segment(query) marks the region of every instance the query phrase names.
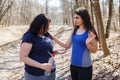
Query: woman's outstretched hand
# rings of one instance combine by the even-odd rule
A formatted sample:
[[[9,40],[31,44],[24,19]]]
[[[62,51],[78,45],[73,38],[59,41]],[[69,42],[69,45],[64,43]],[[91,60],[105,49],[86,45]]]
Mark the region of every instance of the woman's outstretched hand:
[[[59,49],[54,51],[56,55],[57,54],[63,54],[67,52],[67,50],[65,49]]]

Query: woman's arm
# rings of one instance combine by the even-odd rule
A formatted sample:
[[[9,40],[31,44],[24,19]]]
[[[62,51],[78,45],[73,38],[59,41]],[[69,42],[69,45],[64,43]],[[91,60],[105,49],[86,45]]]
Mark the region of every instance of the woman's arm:
[[[94,32],[89,32],[88,37],[86,41],[86,44],[87,48],[91,51],[89,52],[96,53],[98,48],[97,41],[95,38],[97,36],[92,33]]]
[[[24,63],[33,67],[39,68],[45,70],[50,71],[52,69],[52,65],[48,63],[44,63],[42,64],[34,60],[29,57],[28,56],[31,50],[32,46],[32,44],[28,43],[22,43],[20,51],[20,61],[24,62]]]
[[[71,40],[73,31],[72,31],[70,36],[66,42],[65,43],[59,40],[53,36],[52,37],[53,40],[59,45],[65,48],[65,49],[69,49],[71,46]]]
[[[56,49],[58,50],[54,50],[53,53],[56,54],[63,54],[67,52],[67,50],[65,49]]]
[[[53,40],[59,45],[67,49],[71,47],[71,42],[70,37],[66,42],[66,43],[63,42],[54,37],[53,36]]]

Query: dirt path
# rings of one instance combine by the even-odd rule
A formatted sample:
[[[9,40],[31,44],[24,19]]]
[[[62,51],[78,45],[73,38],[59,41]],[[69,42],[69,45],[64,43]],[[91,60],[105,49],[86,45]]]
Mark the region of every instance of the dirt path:
[[[19,57],[19,52],[20,44],[18,43],[16,44],[14,44],[9,47],[5,48],[0,51],[0,80],[21,80],[22,76],[20,75],[23,75],[23,63],[21,63],[20,64],[19,59],[18,55]]]

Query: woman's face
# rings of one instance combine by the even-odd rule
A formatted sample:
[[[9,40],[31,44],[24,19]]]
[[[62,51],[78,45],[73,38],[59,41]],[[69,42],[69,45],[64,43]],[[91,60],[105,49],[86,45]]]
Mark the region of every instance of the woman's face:
[[[74,14],[73,18],[74,16],[74,24],[77,26],[79,26],[83,24],[83,20],[82,19],[79,15],[75,14]]]
[[[44,34],[48,31],[49,27],[48,25],[43,25],[39,32],[39,34]]]

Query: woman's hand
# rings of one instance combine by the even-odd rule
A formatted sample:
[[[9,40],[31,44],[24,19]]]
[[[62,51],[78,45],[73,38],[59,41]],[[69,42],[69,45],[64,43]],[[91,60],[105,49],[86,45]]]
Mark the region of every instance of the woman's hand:
[[[92,42],[92,40],[97,36],[95,35],[91,32],[89,33],[88,34],[88,38],[86,40],[86,44],[88,44]]]
[[[97,49],[97,40],[95,39],[96,35],[92,32],[89,32],[88,37],[86,40],[86,45],[90,52],[95,53],[96,53]]]
[[[51,71],[52,69],[52,64],[48,63],[43,63],[41,69],[48,71]]]
[[[67,50],[65,49],[57,49],[59,50],[55,50],[54,53],[57,54],[63,54],[67,52]]]

